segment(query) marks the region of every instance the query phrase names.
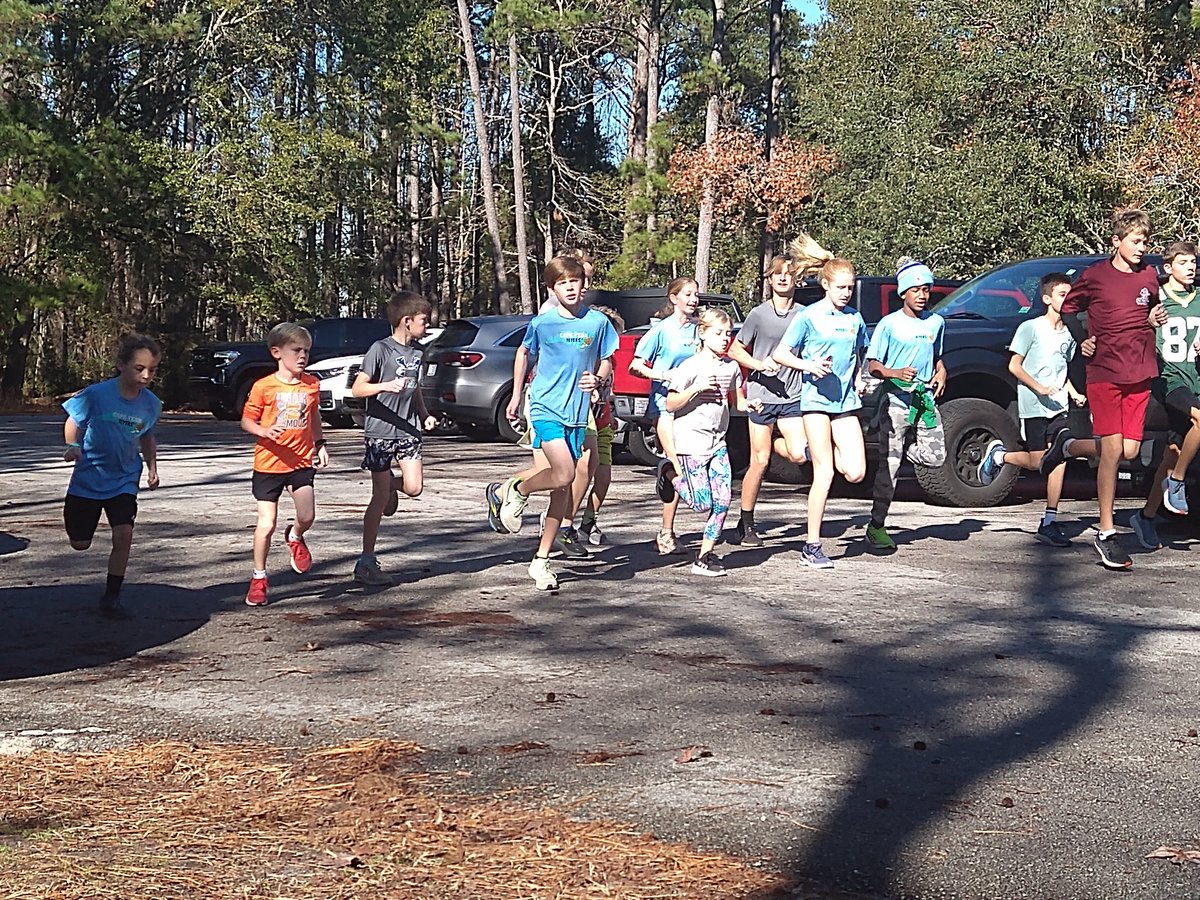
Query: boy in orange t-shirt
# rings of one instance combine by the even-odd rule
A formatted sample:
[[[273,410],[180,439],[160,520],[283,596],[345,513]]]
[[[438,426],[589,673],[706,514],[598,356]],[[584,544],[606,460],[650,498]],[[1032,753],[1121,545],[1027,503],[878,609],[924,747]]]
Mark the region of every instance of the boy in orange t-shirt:
[[[319,380],[305,372],[312,341],[308,330],[291,322],[275,326],[266,338],[271,355],[278,361],[278,370],[253,384],[241,418],[241,429],[258,438],[255,448],[252,490],[257,503],[257,523],[254,540],[254,570],[245,601],[250,606],[266,605],[268,584],[266,562],[277,518],[278,501],[285,487],[291,492],[295,511],[294,521],[284,530],[293,570],[302,575],[310,569],[313,559],[302,537],[315,520],[314,468],[325,468],[329,460],[319,414]]]

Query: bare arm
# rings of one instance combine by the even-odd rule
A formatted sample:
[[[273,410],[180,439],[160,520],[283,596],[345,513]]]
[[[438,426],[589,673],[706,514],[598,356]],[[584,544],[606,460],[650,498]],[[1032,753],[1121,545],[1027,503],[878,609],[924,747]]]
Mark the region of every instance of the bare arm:
[[[68,416],[64,424],[64,443],[66,447],[64,454],[64,461],[72,462],[80,458],[82,454],[80,444],[80,439],[79,426],[72,417]]]
[[[357,398],[368,398],[386,392],[397,392],[401,389],[398,380],[378,383],[373,383],[367,373],[359,371],[351,387],[351,395]]]
[[[635,376],[651,380],[664,381],[668,380],[668,370],[657,370],[651,367],[649,363],[642,359],[636,357],[631,361],[628,372]]]
[[[772,356],[764,360],[759,360],[754,357],[740,340],[735,338],[728,349],[728,356],[743,367],[752,371],[764,372],[771,375],[777,374],[779,367],[778,363]]]
[[[157,467],[157,440],[152,431],[140,437],[139,442],[142,455],[146,465],[147,473],[147,482],[149,489],[154,490],[159,486],[159,477]]]
[[[796,355],[789,349],[781,344],[775,350],[772,355],[772,359],[781,366],[819,376],[829,374],[831,368],[826,360],[814,361],[806,360]]]
[[[1024,356],[1014,353],[1009,359],[1008,370],[1018,382],[1038,394],[1044,396],[1049,396],[1055,393],[1057,389],[1051,386],[1042,384],[1032,377],[1023,367]]]
[[[893,369],[883,366],[879,360],[869,359],[867,363],[867,371],[871,376],[884,380],[894,378],[901,381],[910,382],[916,377],[916,370],[912,366],[901,369]],[[941,365],[940,359],[937,365]]]

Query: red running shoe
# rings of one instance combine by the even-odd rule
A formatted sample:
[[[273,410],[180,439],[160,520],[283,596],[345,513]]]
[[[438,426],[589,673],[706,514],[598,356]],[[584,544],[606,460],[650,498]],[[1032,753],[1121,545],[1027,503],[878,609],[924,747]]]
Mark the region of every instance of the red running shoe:
[[[292,527],[289,523],[285,531],[285,538],[290,554],[291,566],[296,573],[305,574],[312,566],[312,557],[302,536],[292,536]]]
[[[252,606],[261,606],[267,604],[267,600],[268,578],[252,578],[248,591],[245,598],[245,604]]]

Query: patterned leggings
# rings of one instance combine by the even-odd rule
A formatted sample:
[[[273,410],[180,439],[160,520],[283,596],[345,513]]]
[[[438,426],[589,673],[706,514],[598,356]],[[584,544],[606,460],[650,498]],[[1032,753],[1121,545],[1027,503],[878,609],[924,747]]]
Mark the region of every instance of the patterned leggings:
[[[674,485],[682,501],[693,510],[699,512],[710,512],[704,531],[704,538],[715,541],[719,540],[732,497],[731,474],[727,450],[723,445],[709,458],[682,455],[678,457],[683,472],[674,480]]]

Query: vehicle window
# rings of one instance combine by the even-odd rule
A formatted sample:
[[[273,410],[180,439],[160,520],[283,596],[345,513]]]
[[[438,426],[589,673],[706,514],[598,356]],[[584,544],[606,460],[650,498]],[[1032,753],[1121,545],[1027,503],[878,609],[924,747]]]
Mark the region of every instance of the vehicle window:
[[[477,326],[465,320],[455,320],[450,322],[429,346],[434,347],[459,347],[468,346],[473,343],[479,330]]]
[[[508,347],[516,347],[520,345],[524,338],[527,330],[527,326],[522,326],[499,341],[497,346]]]
[[[343,320],[346,327],[347,342],[353,344],[371,344],[389,335],[390,329],[386,320],[375,318],[363,318],[361,319],[347,319]]]
[[[306,326],[312,334],[314,344],[323,347],[336,347],[344,345],[347,337],[345,324],[346,320],[336,319],[322,319]]]
[[[1080,272],[1095,260],[1091,257],[1034,260],[1005,267],[982,275],[957,289],[943,300],[932,305],[932,310],[944,316],[991,319],[1009,319],[1040,315],[1044,308],[1040,300],[1039,283],[1042,276],[1059,270],[1074,280]]]

